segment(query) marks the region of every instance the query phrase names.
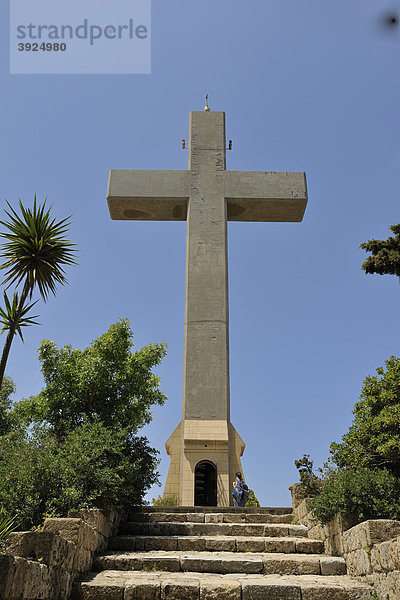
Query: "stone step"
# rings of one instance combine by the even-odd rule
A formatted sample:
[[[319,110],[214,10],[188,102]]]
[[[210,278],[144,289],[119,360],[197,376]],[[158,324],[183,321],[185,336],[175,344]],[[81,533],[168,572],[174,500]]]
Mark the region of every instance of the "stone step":
[[[376,597],[372,587],[356,581],[347,576],[293,575],[262,575],[246,574],[224,575],[183,572],[176,573],[108,570],[100,573],[90,573],[81,581],[74,584],[71,600],[372,600]]]
[[[288,514],[293,512],[292,507],[205,507],[181,506],[177,507],[159,506],[136,506],[131,508],[129,515],[140,513],[155,513],[159,512],[168,513],[221,513],[244,514],[273,514],[277,515],[282,514]]]
[[[120,533],[124,535],[153,536],[214,536],[218,535],[227,536],[246,536],[269,537],[285,537],[289,536],[302,537],[307,537],[308,533],[308,529],[303,525],[292,525],[276,523],[266,524],[220,523],[199,523],[141,522],[128,522],[121,523],[120,529]]]
[[[315,554],[323,554],[325,545],[322,541],[291,536],[285,537],[211,536],[118,536],[110,539],[109,544],[109,550],[134,551],[143,551],[158,550],[173,551],[177,550],[184,551],[219,551],[242,552],[269,552]]]
[[[181,512],[177,513],[163,512],[153,512],[149,513],[145,512],[134,512],[129,515],[128,521],[135,522],[167,522],[182,523],[186,522],[197,523],[238,523],[259,524],[276,523],[293,524],[294,515],[290,513],[286,514],[272,514],[264,513],[258,514],[234,513],[230,512],[226,513],[203,513],[199,512],[195,513],[189,512],[185,513]]]
[[[160,571],[177,572],[181,571],[226,574],[230,573],[261,574],[297,575],[342,575],[346,573],[345,562],[343,558],[314,555],[298,554],[265,553],[261,554],[240,552],[176,552],[154,551],[150,552],[109,552],[95,558],[93,570],[152,571]]]

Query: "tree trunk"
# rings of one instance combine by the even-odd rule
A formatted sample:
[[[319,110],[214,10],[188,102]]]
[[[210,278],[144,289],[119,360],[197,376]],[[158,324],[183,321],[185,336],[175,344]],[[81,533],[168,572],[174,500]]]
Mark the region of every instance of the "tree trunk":
[[[12,342],[16,332],[16,324],[17,324],[22,310],[29,292],[29,286],[27,281],[26,281],[18,304],[14,323],[12,323],[7,335],[3,349],[3,351],[0,362],[0,390],[4,378],[5,370]]]

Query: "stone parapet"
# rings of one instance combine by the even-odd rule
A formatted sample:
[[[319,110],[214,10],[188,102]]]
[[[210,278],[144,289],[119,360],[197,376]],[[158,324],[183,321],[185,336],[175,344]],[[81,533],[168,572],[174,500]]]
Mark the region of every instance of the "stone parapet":
[[[17,556],[13,556],[8,554],[0,554],[0,598],[7,600],[46,600],[50,597],[52,586],[50,568],[46,565]]]
[[[349,574],[359,579],[373,584],[381,600],[398,600],[400,596],[400,521],[382,519],[365,521],[344,533],[344,556],[346,560]]]
[[[307,497],[304,487],[302,483],[298,482],[298,483],[293,484],[288,488],[291,493],[293,509],[296,509],[301,502]]]
[[[400,536],[400,521],[381,519],[370,520],[360,523],[352,528],[344,534],[344,552],[347,554],[358,549],[367,547],[371,548],[376,544],[389,540],[398,536]]]
[[[117,533],[121,518],[120,513],[114,509],[104,512],[98,509],[88,508],[84,508],[76,511],[69,511],[69,517],[77,518],[81,519],[95,530],[99,534],[107,539]]]
[[[50,567],[57,567],[69,571],[74,571],[74,556],[77,550],[76,545],[54,532],[36,531],[29,531],[27,532],[15,532],[10,535],[7,550],[8,553],[14,556],[18,556],[41,562]]]
[[[292,494],[293,514],[300,524],[305,525],[308,529],[308,535],[310,538],[324,541],[325,553],[332,556],[343,556],[344,552],[343,539],[343,533],[357,523],[357,519],[355,515],[338,513],[328,524],[322,525],[314,516],[312,512],[312,504],[313,498],[308,497],[304,497],[304,489],[303,484],[299,483],[288,487]]]
[[[72,512],[69,518],[57,518],[45,519],[42,531],[15,532],[10,534],[5,555],[0,553],[0,600],[67,600],[70,596],[74,580],[81,574],[92,569],[94,554],[105,550],[108,544],[108,539],[118,532],[120,517],[116,511],[105,514],[97,509],[84,509]]]
[[[308,534],[310,538],[323,540],[326,554],[341,556],[345,559],[349,575],[359,580],[373,585],[378,595],[379,600],[400,600],[400,521],[384,519],[369,520],[356,524],[354,515],[337,514],[328,524],[323,525],[314,519],[311,508],[313,499],[302,497],[303,491],[300,484],[295,484],[289,488],[292,492],[293,512],[299,523],[308,526]]]

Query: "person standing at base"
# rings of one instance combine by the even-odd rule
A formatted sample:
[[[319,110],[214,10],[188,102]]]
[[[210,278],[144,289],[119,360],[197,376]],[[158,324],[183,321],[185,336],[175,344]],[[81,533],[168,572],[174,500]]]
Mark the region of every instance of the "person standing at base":
[[[244,481],[240,472],[236,472],[236,478],[233,482],[233,491],[232,493],[234,501],[234,507],[244,507],[246,502],[245,494],[243,489]]]

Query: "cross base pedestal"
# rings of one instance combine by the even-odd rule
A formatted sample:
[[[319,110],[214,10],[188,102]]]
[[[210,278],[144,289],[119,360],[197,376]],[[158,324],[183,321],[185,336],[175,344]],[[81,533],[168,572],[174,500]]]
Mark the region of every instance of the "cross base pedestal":
[[[232,484],[237,471],[242,472],[241,460],[245,447],[244,442],[231,423],[224,420],[204,420],[184,419],[176,428],[165,444],[166,450],[171,460],[164,491],[163,498],[178,497],[180,506],[191,506],[200,505],[201,490],[195,488],[204,485],[201,478],[205,475],[200,471],[205,464],[210,465],[211,475],[214,471],[216,478],[216,496],[208,495],[207,505],[225,507],[233,505],[232,494]]]

